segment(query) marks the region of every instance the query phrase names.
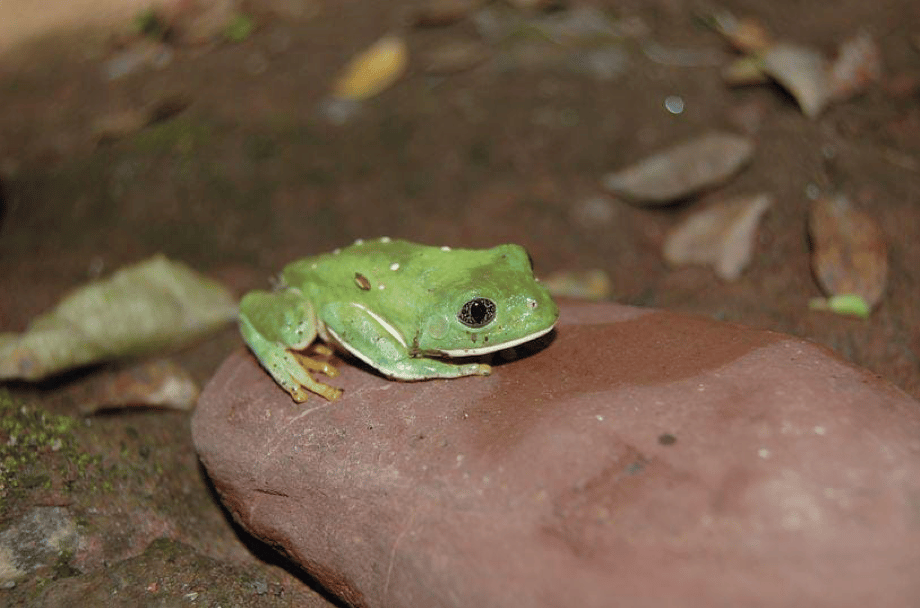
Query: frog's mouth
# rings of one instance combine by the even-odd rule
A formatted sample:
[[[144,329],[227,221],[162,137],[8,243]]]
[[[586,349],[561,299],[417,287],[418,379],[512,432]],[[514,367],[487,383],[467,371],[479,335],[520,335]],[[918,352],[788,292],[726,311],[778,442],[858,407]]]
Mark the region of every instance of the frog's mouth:
[[[513,340],[476,347],[445,350],[437,350],[441,354],[450,358],[459,357],[476,356],[490,353],[509,348],[525,343],[538,338],[548,333],[554,328],[555,324],[528,335]]]

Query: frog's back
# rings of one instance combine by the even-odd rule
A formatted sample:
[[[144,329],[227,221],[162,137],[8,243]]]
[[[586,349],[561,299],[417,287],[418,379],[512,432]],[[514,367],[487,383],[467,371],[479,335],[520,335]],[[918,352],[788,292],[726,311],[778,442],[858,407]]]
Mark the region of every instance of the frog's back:
[[[347,298],[356,301],[398,297],[403,298],[420,295],[428,291],[419,279],[442,265],[447,248],[428,246],[384,237],[366,241],[360,240],[347,247],[293,262],[284,268],[282,275],[285,284],[299,289],[316,302],[330,301]]]

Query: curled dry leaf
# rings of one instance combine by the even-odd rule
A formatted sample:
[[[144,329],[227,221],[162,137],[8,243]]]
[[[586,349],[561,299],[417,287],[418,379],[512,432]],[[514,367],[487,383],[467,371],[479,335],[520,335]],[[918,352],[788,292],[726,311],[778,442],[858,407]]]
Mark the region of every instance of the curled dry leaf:
[[[190,410],[195,405],[199,392],[198,387],[188,371],[172,361],[164,359],[147,362],[127,370],[103,377],[95,383],[80,409],[82,414],[90,414],[104,409],[135,406],[148,407],[158,407],[181,410]]]
[[[760,21],[749,17],[739,19],[727,11],[722,11],[712,16],[715,28],[736,50],[747,53],[757,53],[765,50],[773,44],[772,38],[766,28]]]
[[[11,379],[39,380],[58,372],[84,365],[175,348],[209,333],[236,317],[236,301],[227,289],[180,263],[171,261],[161,254],[118,271],[109,278],[92,283],[69,294],[53,310],[34,319],[26,332],[19,334],[0,334],[0,380]]]
[[[752,157],[754,146],[750,139],[730,133],[714,132],[681,144],[646,158],[622,170],[606,175],[603,179],[603,185],[606,189],[645,205],[655,205],[666,204],[689,196],[703,189],[721,183],[742,168]]]
[[[849,98],[865,90],[868,85],[881,79],[882,72],[881,51],[872,37],[866,31],[862,31],[841,44],[837,57],[830,67],[829,78],[830,93],[836,101]]]
[[[399,36],[389,35],[382,38],[351,60],[334,83],[333,96],[340,99],[353,100],[362,100],[375,96],[395,83],[405,72],[408,62],[408,51],[405,41]]]
[[[673,265],[706,264],[713,266],[718,277],[728,281],[735,281],[750,261],[756,241],[756,229],[760,219],[772,203],[772,198],[765,193],[720,203],[694,213],[669,233],[664,244],[664,256],[667,262]]]
[[[553,296],[577,298],[591,300],[603,300],[609,298],[612,291],[610,279],[606,272],[600,269],[591,269],[578,271],[559,271],[548,276],[541,280]]]
[[[813,202],[810,211],[809,228],[812,244],[812,270],[823,291],[830,296],[853,295],[860,296],[871,309],[880,301],[886,285],[887,271],[887,246],[880,227],[871,216],[854,208],[848,198],[839,195],[817,199]]]
[[[817,51],[807,47],[786,43],[779,43],[767,50],[761,57],[763,71],[776,81],[794,97],[805,115],[811,118],[817,117],[826,106],[831,97],[831,91],[828,73],[828,65],[824,57]]]
[[[881,52],[873,38],[865,32],[861,32],[841,44],[836,60],[831,63],[817,50],[807,47],[783,42],[775,44],[740,58],[723,69],[723,78],[730,85],[759,84],[765,75],[776,81],[794,97],[805,115],[811,118],[818,116],[830,102],[843,100],[861,92],[871,83],[879,80],[881,76]]]

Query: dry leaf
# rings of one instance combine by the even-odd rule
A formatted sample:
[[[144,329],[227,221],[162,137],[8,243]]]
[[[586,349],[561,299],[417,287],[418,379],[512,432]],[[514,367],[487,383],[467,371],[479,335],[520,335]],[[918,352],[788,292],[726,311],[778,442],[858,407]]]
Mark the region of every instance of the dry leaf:
[[[886,285],[887,267],[887,246],[880,227],[871,216],[855,209],[845,196],[819,198],[813,202],[810,210],[809,229],[812,242],[812,270],[823,291],[830,296],[855,295],[862,297],[870,308],[874,308],[881,299]]]
[[[333,85],[333,96],[341,99],[352,100],[362,100],[375,96],[395,83],[405,72],[408,62],[408,48],[401,37],[389,35],[382,38],[350,61]]]
[[[869,84],[879,81],[882,75],[881,52],[873,38],[867,32],[862,32],[842,43],[837,57],[829,69],[829,82],[830,93],[836,101],[849,98],[865,90]]]
[[[671,265],[704,264],[712,265],[720,278],[729,281],[735,281],[750,261],[756,241],[756,229],[760,219],[772,203],[771,197],[765,193],[717,204],[692,214],[682,223],[673,229],[667,237],[664,246],[664,257]]]
[[[188,371],[172,361],[163,359],[147,362],[136,367],[100,378],[90,390],[90,395],[83,400],[80,410],[82,414],[90,414],[104,409],[135,406],[150,407],[160,407],[185,411],[192,409],[197,400],[199,389]]]
[[[740,58],[723,69],[723,78],[730,85],[758,84],[765,75],[776,81],[794,97],[805,115],[811,118],[818,116],[831,101],[846,99],[864,90],[868,85],[881,79],[881,52],[873,38],[865,32],[861,32],[843,43],[834,62],[830,64],[819,51],[808,47],[782,42]]]
[[[590,300],[603,300],[610,297],[612,290],[610,278],[605,271],[598,269],[577,271],[559,271],[540,280],[554,296],[578,298]]]
[[[765,50],[773,44],[772,38],[764,25],[759,21],[751,17],[738,19],[725,10],[714,16],[715,27],[736,50],[747,53],[757,53]]]
[[[19,334],[0,334],[0,380],[13,379],[37,380],[67,369],[123,357],[142,355],[177,347],[209,333],[236,317],[236,300],[222,285],[162,255],[157,255],[145,261],[118,271],[107,279],[94,282],[69,294],[53,310],[34,319],[26,332]]]
[[[704,135],[651,156],[620,171],[606,175],[603,179],[603,186],[608,190],[646,205],[666,204],[689,196],[705,188],[721,183],[743,167],[751,158],[754,148],[752,140],[735,134],[716,132]]]
[[[831,97],[830,80],[828,74],[828,65],[824,57],[816,50],[806,47],[785,43],[779,43],[765,52],[761,57],[763,71],[776,81],[794,97],[805,115],[811,118],[817,117],[826,106]]]

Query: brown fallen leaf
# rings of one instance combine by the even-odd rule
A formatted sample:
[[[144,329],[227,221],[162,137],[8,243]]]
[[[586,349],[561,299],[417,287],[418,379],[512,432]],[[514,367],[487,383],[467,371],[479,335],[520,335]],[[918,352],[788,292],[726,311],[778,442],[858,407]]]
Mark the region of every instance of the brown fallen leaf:
[[[738,171],[752,158],[754,147],[753,142],[746,137],[724,132],[713,132],[683,143],[648,157],[624,169],[604,176],[603,185],[606,189],[644,205],[650,206],[667,204],[687,197],[703,189],[719,184]]]
[[[831,63],[818,50],[805,46],[783,42],[776,43],[768,48],[740,58],[723,69],[723,77],[728,84],[735,85],[758,84],[760,75],[769,76],[793,96],[806,116],[813,118],[819,115],[831,102],[845,100],[865,90],[869,84],[880,80],[882,71],[881,52],[873,38],[867,32],[861,32],[841,44],[836,59]]]
[[[722,11],[712,17],[715,28],[729,43],[736,50],[747,53],[755,53],[763,51],[770,47],[773,43],[772,37],[763,24],[758,20],[751,17],[737,18],[727,11]]]
[[[885,289],[887,274],[887,246],[880,227],[871,216],[854,208],[849,199],[841,194],[817,199],[813,202],[810,210],[809,227],[812,249],[812,270],[823,291],[830,296],[857,295],[863,298],[870,308],[874,308],[880,300]]]
[[[873,38],[864,30],[842,43],[836,58],[830,67],[829,76],[830,95],[836,100],[845,100],[864,91],[869,85],[880,80],[882,75],[881,51]]]
[[[716,275],[726,281],[735,281],[750,261],[756,241],[756,229],[760,219],[772,203],[771,196],[764,193],[719,203],[692,214],[670,232],[666,238],[663,252],[665,260],[672,265],[706,264],[714,267]]]
[[[761,57],[763,71],[776,81],[794,97],[805,115],[811,118],[818,116],[831,99],[831,91],[828,73],[828,63],[822,54],[815,49],[788,43],[778,43],[766,51]]]
[[[82,414],[90,414],[105,409],[127,407],[159,407],[186,411],[193,408],[197,400],[199,389],[188,371],[172,361],[164,359],[147,362],[135,367],[98,379],[89,390],[89,395],[83,398],[80,410]]]

